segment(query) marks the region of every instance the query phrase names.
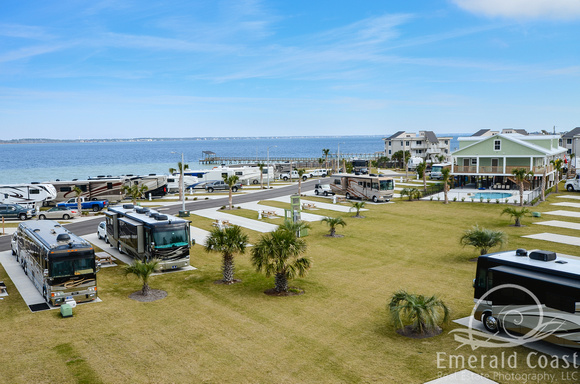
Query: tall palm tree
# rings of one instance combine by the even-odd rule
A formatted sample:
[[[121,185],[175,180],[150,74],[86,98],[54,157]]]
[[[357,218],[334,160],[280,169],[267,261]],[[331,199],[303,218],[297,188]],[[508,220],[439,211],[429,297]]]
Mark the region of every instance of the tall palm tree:
[[[329,235],[327,236],[334,237],[336,236],[336,227],[340,225],[340,226],[344,227],[348,224],[340,217],[333,218],[331,217],[326,217],[321,220],[321,222],[326,222],[330,229]]]
[[[283,230],[285,230],[292,233],[297,237],[301,237],[301,233],[305,230],[311,228],[310,224],[306,223],[306,222],[301,220],[294,222],[290,220],[286,219],[283,224],[279,225],[278,229]]]
[[[134,184],[136,185],[124,185],[123,188],[126,194],[130,196],[134,205],[136,205],[136,200],[143,197],[144,192],[148,190],[147,186],[143,184],[139,186],[140,185]]]
[[[556,158],[558,159],[552,160],[549,162],[554,165],[554,168],[556,169],[556,173],[555,188],[556,186],[555,192],[558,193],[559,191],[559,186],[558,186],[560,179],[560,175],[563,163],[563,160],[560,158]]]
[[[178,162],[178,167],[177,169],[173,168],[169,168],[169,173],[172,174],[176,172],[177,171],[179,171],[180,175],[180,179],[179,184],[180,185],[179,192],[179,201],[183,201],[184,197],[183,195],[184,191],[183,191],[181,186],[183,185],[184,170],[189,169],[189,165],[184,163]]]
[[[77,209],[79,213],[79,215],[82,211],[82,205],[81,198],[80,198],[83,192],[80,187],[76,185],[72,189],[75,194],[76,199],[77,203]]]
[[[424,187],[424,192],[428,191],[427,190],[426,176],[427,164],[425,158],[424,161],[418,165],[417,164],[416,170],[419,177],[420,178],[422,178]]]
[[[406,326],[410,326],[411,332],[422,335],[429,333],[435,333],[440,324],[448,322],[449,318],[449,310],[443,301],[434,296],[429,297],[422,295],[408,293],[404,290],[399,290],[393,294],[388,305],[389,312],[394,325],[400,329],[404,329]]]
[[[152,273],[158,269],[159,265],[159,260],[155,259],[147,261],[143,261],[136,259],[132,264],[124,266],[124,272],[126,276],[132,274],[142,280],[143,285],[141,290],[142,296],[148,296],[151,290],[148,283],[150,277]]]
[[[507,207],[502,211],[501,215],[506,214],[515,219],[515,226],[517,227],[521,227],[521,219],[532,211],[526,208],[522,208],[521,210],[517,210],[516,208],[511,207]]]
[[[229,199],[229,209],[232,210],[233,208],[233,199],[232,190],[240,178],[236,175],[232,175],[230,176],[224,175],[223,180],[224,178],[224,182],[228,185]]]
[[[257,165],[260,171],[260,186],[262,190],[263,188],[263,170],[266,165],[265,163],[258,163]],[[269,172],[269,167],[268,170]]]
[[[524,196],[523,197],[524,189],[524,184],[528,177],[528,176],[532,176],[534,175],[532,171],[529,171],[523,168],[518,168],[513,170],[512,171],[512,175],[513,174],[519,187],[520,197],[520,206],[523,206]]]
[[[444,190],[443,188],[444,194],[444,204],[448,204],[449,202],[448,197],[449,185],[451,181],[451,170],[448,168],[443,168],[441,172],[442,174],[442,180],[444,184]]]
[[[323,154],[325,158],[325,169],[328,169],[328,158],[330,151],[330,149],[322,149]]]
[[[306,170],[304,169],[299,169],[297,170],[298,176],[298,194],[300,197],[301,193],[301,185],[303,176],[306,172]]]
[[[311,261],[306,257],[300,257],[307,249],[305,241],[295,236],[292,232],[282,229],[278,229],[275,231],[262,235],[261,239],[255,245],[252,250],[252,263],[258,272],[263,271],[267,277],[275,275],[275,291],[279,293],[282,292],[288,292],[288,281],[296,277],[304,277],[311,266]]]
[[[481,255],[488,253],[488,250],[498,245],[502,245],[507,242],[507,238],[504,232],[481,228],[477,225],[472,228],[473,229],[466,230],[460,239],[460,243],[464,246],[468,245],[480,250]]]
[[[366,203],[363,201],[354,201],[350,203],[352,206],[349,211],[353,209],[357,210],[356,211],[356,215],[354,217],[358,218],[365,217],[360,215],[360,210],[364,207]]]
[[[205,250],[208,252],[217,252],[222,254],[223,258],[222,266],[223,276],[222,282],[225,284],[232,284],[235,282],[234,277],[234,255],[237,253],[244,254],[249,240],[248,235],[243,233],[240,226],[234,225],[222,229],[218,228],[211,230],[206,240]]]

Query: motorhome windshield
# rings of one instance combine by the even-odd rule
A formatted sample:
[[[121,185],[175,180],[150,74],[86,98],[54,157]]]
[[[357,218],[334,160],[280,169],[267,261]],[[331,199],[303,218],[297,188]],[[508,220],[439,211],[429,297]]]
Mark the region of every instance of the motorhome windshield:
[[[93,274],[95,266],[94,256],[91,252],[89,257],[70,259],[71,258],[59,259],[53,260],[50,265],[51,277],[55,278],[60,277],[68,277],[78,275]]]
[[[433,165],[431,171],[432,172],[438,172],[440,173],[443,167],[440,165]]]
[[[393,190],[394,188],[394,184],[393,180],[380,180],[380,190]]]
[[[166,248],[182,246],[188,246],[188,233],[184,225],[172,225],[170,226],[166,226],[159,228],[155,228],[153,231],[153,239],[156,248]]]

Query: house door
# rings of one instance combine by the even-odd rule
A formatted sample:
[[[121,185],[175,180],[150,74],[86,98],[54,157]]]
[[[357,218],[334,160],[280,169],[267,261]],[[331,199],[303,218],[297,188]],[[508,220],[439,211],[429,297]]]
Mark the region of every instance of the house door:
[[[500,170],[498,170],[499,166],[499,159],[495,158],[493,158],[491,159],[492,173],[496,173]]]

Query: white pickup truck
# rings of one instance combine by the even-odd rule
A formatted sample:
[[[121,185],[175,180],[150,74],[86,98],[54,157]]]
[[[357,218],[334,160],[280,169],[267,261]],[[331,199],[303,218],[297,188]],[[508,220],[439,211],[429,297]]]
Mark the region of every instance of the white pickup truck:
[[[287,172],[279,174],[279,179],[286,181],[290,179],[297,179],[299,178],[299,174],[296,170],[292,170],[291,174]],[[302,175],[302,180],[305,181],[309,178],[313,177],[312,173],[311,173],[307,171],[307,172]]]
[[[565,184],[565,186],[566,190],[571,192],[576,191],[580,191],[580,174],[578,174],[572,179],[568,179]]]

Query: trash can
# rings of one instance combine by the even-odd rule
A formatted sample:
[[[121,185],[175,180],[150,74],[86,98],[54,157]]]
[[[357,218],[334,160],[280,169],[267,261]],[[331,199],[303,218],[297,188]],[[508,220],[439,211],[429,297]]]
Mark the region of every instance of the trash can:
[[[72,306],[69,304],[62,304],[60,308],[60,311],[63,318],[72,317],[73,315],[72,310]]]
[[[541,217],[541,213],[539,212],[533,212],[532,215],[534,217]]]

